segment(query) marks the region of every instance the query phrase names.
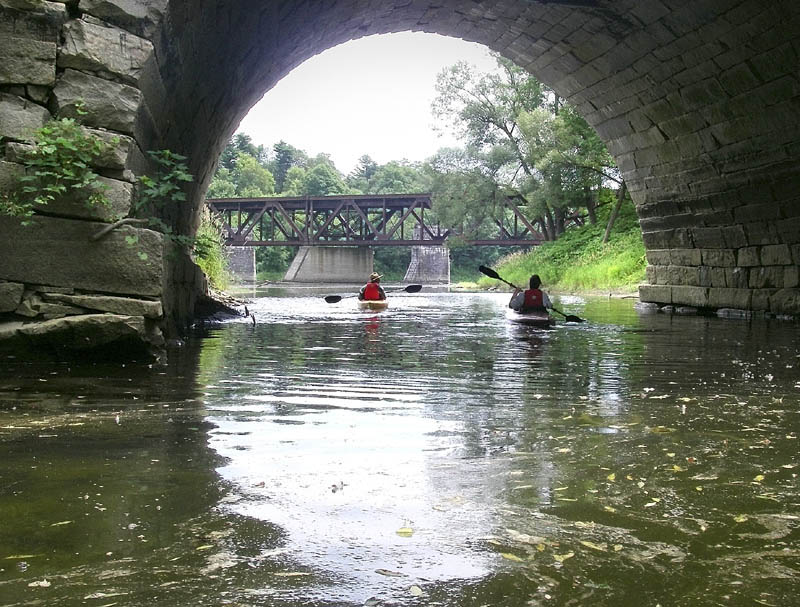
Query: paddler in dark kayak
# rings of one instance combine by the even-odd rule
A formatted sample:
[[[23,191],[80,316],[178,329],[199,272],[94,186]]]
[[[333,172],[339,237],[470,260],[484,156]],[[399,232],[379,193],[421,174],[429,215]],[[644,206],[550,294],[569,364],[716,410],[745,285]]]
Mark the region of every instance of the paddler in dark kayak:
[[[521,313],[534,312],[545,312],[548,308],[552,309],[552,304],[547,294],[540,289],[541,281],[539,276],[535,274],[530,277],[529,284],[529,289],[523,290],[518,288],[513,292],[512,297],[509,303],[509,308]]]
[[[375,272],[370,274],[368,283],[362,287],[358,295],[358,299],[362,301],[367,300],[365,301],[386,300],[386,295],[379,283],[382,276]]]

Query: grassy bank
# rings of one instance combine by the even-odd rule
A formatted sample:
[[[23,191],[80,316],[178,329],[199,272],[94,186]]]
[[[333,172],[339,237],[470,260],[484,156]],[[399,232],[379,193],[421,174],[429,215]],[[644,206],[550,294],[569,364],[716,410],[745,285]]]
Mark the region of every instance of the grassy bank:
[[[644,279],[646,263],[640,228],[632,203],[628,201],[623,206],[616,221],[608,243],[601,243],[610,210],[606,208],[599,215],[597,224],[569,230],[556,241],[546,243],[526,253],[515,253],[500,260],[495,267],[499,274],[508,281],[526,287],[531,274],[537,274],[541,277],[544,288],[549,291],[580,293],[603,292],[632,292]],[[498,281],[482,276],[478,281],[479,288],[506,286]]]

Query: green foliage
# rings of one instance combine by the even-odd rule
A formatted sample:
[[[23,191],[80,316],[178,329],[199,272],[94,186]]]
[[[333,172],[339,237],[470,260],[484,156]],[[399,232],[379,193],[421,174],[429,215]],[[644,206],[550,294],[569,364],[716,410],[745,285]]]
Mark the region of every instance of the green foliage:
[[[299,167],[304,168],[308,163],[308,157],[306,153],[294,147],[283,141],[280,141],[273,146],[274,158],[269,168],[274,176],[276,191],[283,193],[285,190],[285,181],[289,170],[293,167]]]
[[[359,158],[358,164],[352,172],[347,176],[346,181],[349,187],[361,193],[367,193],[369,190],[369,181],[377,170],[378,166],[376,162],[368,155],[364,155]]]
[[[359,158],[359,164],[350,175],[346,177],[346,182],[351,192],[363,194],[401,194],[425,192],[430,190],[430,180],[422,166],[404,161],[391,161],[384,165],[379,165],[366,155]]]
[[[224,252],[222,229],[211,217],[209,213],[203,213],[198,231],[195,237],[193,250],[196,264],[201,268],[208,278],[211,285],[218,290],[224,290],[229,285],[230,277],[228,270],[228,262]]]
[[[282,192],[282,196],[299,196],[304,195],[304,187],[307,170],[304,168],[297,166],[291,166],[286,174],[284,182],[284,188]]]
[[[432,107],[434,116],[444,122],[449,122],[458,135],[469,145],[480,149],[486,146],[492,147],[502,143],[515,145],[517,116],[520,112],[542,106],[547,100],[547,90],[541,83],[510,61],[496,54],[495,57],[503,73],[478,74],[468,63],[460,62],[438,74],[436,84],[437,96]]]
[[[236,133],[228,143],[221,154],[220,159],[219,167],[231,171],[234,169],[237,157],[242,154],[250,156],[256,159],[263,166],[267,159],[267,150],[262,146],[255,146],[250,136],[243,133]]]
[[[496,203],[503,194],[495,180],[486,172],[483,155],[474,148],[464,149],[441,149],[428,165],[428,176],[433,204],[433,213],[438,221],[446,228],[453,229],[467,238],[488,237],[494,229],[493,215],[496,209]]]
[[[376,166],[369,179],[365,194],[397,194],[416,193],[428,191],[429,183],[424,174],[419,167],[401,162],[392,161],[384,165]]]
[[[597,290],[630,290],[643,281],[646,264],[645,252],[637,217],[632,202],[628,199],[621,209],[608,243],[601,242],[610,208],[604,207],[597,224],[569,230],[557,241],[545,243],[527,253],[515,253],[499,261],[496,268],[501,276],[515,284],[526,284],[532,274],[539,274],[546,289],[574,292],[585,292]],[[483,287],[502,286],[496,281],[483,276],[477,283]]]
[[[513,196],[523,208],[527,216],[550,241],[564,232],[567,217],[585,208],[593,221],[597,194],[607,179],[617,180],[618,173],[604,145],[588,124],[553,92],[526,72],[506,59],[496,56],[501,72],[487,74],[478,73],[465,63],[459,63],[438,74],[433,110],[441,125],[450,123],[464,144],[463,150],[441,150],[431,163],[437,210],[448,227],[459,228],[452,220],[456,218],[473,233],[494,222],[483,210],[500,196]]]
[[[275,193],[275,180],[271,172],[259,163],[256,157],[244,152],[238,152],[236,156],[227,163],[231,168],[221,165],[218,169],[206,195],[211,198],[231,198],[238,197],[247,198],[271,196]]]
[[[207,198],[232,198],[236,196],[236,185],[233,180],[233,170],[220,166],[217,171],[208,189],[207,194]]]
[[[143,175],[139,177],[137,195],[133,207],[136,214],[141,217],[146,217],[150,226],[166,235],[179,245],[190,247],[194,244],[192,238],[184,235],[175,234],[173,228],[162,218],[174,214],[174,207],[186,201],[186,195],[181,185],[194,180],[185,163],[186,157],[167,150],[147,151],[156,168],[155,176]]]
[[[348,189],[341,176],[334,167],[327,163],[323,163],[315,166],[305,173],[302,183],[302,190],[301,195],[319,196],[341,194],[347,193]]]
[[[286,273],[292,260],[296,254],[298,247],[294,246],[273,246],[269,247],[256,247],[256,262],[257,274],[260,280],[280,280]]]
[[[85,196],[87,206],[109,203],[104,193],[106,188],[92,167],[107,149],[108,145],[100,139],[86,132],[76,120],[71,118],[64,118],[49,122],[35,132],[33,146],[24,156],[25,174],[18,179],[17,187],[10,192],[0,195],[0,213],[23,218],[23,224],[31,224],[35,207],[42,207],[64,196],[72,195]],[[80,103],[77,107],[79,114],[85,114]]]
[[[376,247],[374,253],[374,270],[384,276],[384,281],[401,281],[404,277],[410,263],[411,253],[410,247]]]
[[[245,154],[240,154],[236,159],[235,167],[233,173],[233,180],[236,185],[236,195],[244,198],[269,196],[273,195],[275,190],[275,182],[274,178],[270,172],[259,164],[255,157]]]
[[[479,275],[475,273],[479,265],[494,266],[498,260],[523,250],[523,247],[477,246],[454,246],[448,238],[448,243],[450,250],[451,270],[451,282],[455,283],[476,281]]]

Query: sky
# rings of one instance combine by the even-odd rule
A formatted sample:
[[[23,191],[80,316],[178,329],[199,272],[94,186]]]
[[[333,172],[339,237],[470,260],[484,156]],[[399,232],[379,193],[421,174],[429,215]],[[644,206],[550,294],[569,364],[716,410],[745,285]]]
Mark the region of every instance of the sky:
[[[242,121],[237,131],[249,135],[255,144],[270,147],[281,139],[313,156],[322,153],[329,153],[337,168],[345,174],[352,171],[360,157],[367,154],[380,165],[395,160],[421,161],[433,155],[439,148],[457,144],[452,136],[442,138],[432,127],[431,103],[435,97],[436,76],[441,70],[463,59],[483,72],[495,71],[496,65],[485,46],[439,35],[407,32],[368,37],[342,44],[313,57],[288,74],[256,104]]]

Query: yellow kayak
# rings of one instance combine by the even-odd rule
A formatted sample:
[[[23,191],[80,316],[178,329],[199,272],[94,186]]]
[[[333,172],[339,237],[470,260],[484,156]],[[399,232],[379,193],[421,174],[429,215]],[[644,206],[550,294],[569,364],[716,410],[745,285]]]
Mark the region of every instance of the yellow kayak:
[[[388,301],[384,299],[385,300],[362,300],[358,302],[359,309],[365,310],[378,311],[385,310],[388,306]]]

